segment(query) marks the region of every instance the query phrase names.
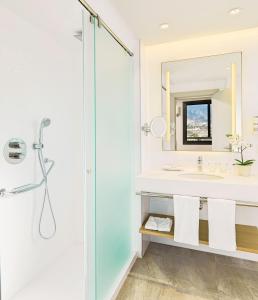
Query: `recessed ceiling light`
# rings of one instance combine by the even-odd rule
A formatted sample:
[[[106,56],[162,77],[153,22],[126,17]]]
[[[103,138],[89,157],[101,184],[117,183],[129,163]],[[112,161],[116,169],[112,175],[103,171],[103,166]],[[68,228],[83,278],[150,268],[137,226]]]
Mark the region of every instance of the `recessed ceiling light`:
[[[169,26],[168,23],[162,23],[164,24],[160,24],[160,29],[164,30],[168,29]]]
[[[241,9],[239,8],[234,8],[230,10],[229,13],[231,15],[238,15],[241,11]]]

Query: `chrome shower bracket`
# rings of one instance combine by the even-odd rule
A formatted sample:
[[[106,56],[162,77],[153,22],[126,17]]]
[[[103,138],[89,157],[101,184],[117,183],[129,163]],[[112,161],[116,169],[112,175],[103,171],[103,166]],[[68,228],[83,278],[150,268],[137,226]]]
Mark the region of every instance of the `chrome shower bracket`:
[[[102,25],[102,24],[101,20],[99,16],[95,17],[97,18],[97,24],[100,29]]]
[[[44,148],[44,145],[43,144],[35,143],[33,145],[33,149],[35,150],[39,150]]]
[[[90,23],[93,24],[94,24],[94,15],[90,14]]]

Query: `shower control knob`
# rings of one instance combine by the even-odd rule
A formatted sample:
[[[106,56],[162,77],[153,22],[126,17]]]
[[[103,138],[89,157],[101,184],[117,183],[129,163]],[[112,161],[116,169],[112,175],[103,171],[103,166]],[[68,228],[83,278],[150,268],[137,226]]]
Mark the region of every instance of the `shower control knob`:
[[[91,175],[92,171],[91,169],[87,169],[86,171],[88,175]]]
[[[26,144],[22,139],[18,138],[13,138],[9,140],[8,140],[4,148],[3,154],[6,161],[11,164],[18,164],[22,162],[25,158],[27,153],[27,149]]]

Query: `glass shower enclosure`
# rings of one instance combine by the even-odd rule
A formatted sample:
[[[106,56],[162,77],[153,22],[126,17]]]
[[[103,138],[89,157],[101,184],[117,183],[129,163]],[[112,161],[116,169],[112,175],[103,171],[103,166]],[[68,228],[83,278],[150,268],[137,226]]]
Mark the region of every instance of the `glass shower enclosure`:
[[[91,263],[88,270],[92,277],[89,284],[90,298],[100,300],[111,299],[119,282],[132,258],[132,214],[132,184],[133,164],[132,133],[133,129],[132,114],[132,59],[103,26],[99,25],[97,19],[84,13],[84,25],[85,59],[84,64],[86,85],[85,98],[85,112],[86,118],[85,122],[87,137],[85,143],[88,150],[86,157],[87,179],[88,190],[87,195],[86,215],[92,224],[86,223],[86,227],[90,225],[86,230],[92,239],[89,243],[88,248]],[[95,64],[90,67],[92,60]]]
[[[38,139],[40,122],[45,117],[51,118],[51,126],[44,131],[44,147],[39,143],[45,153],[57,163],[47,178],[57,227],[56,233],[49,241],[40,237],[39,228],[42,206],[46,205],[42,220],[44,232],[52,232],[53,226],[49,204],[44,204],[44,191],[40,188],[8,198],[0,198],[0,215],[1,283],[0,296],[1,300],[67,300],[100,300],[111,299],[115,293],[133,258],[132,233],[132,198],[133,154],[132,135],[133,131],[132,104],[132,93],[133,59],[102,24],[76,1],[64,9],[63,20],[69,20],[69,31],[59,25],[62,34],[46,30],[50,22],[43,16],[54,13],[46,8],[42,17],[42,27],[37,25],[37,20],[23,19],[23,12],[33,15],[39,10],[36,3],[12,11],[12,4],[7,10],[1,3],[0,8],[0,16],[4,23],[13,25],[0,27],[0,37],[4,42],[5,49],[0,57],[1,66],[0,75],[2,83],[0,94],[2,109],[0,124],[3,129],[0,135],[0,147],[4,146],[9,138],[22,136],[27,144],[28,156],[19,167],[9,164],[0,156],[1,188],[11,188],[28,183],[37,183],[43,177],[33,144]],[[73,37],[73,30],[82,27],[82,42],[79,30]],[[60,9],[56,3],[55,10]]]

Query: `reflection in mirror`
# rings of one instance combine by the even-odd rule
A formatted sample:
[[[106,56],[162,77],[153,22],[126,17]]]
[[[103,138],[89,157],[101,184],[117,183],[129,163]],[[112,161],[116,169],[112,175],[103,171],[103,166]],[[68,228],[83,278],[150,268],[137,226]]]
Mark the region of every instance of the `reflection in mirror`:
[[[178,61],[162,63],[162,113],[166,123],[167,128],[165,136],[163,138],[163,150],[195,151],[231,151],[229,137],[241,135],[241,53],[232,53],[226,54]]]
[[[211,128],[211,100],[210,100],[182,101],[183,109],[183,145],[212,145]]]

